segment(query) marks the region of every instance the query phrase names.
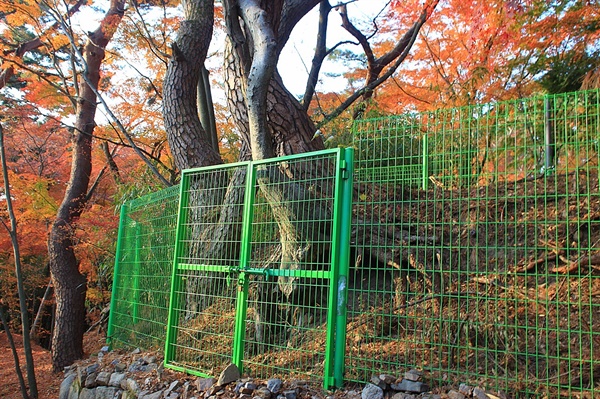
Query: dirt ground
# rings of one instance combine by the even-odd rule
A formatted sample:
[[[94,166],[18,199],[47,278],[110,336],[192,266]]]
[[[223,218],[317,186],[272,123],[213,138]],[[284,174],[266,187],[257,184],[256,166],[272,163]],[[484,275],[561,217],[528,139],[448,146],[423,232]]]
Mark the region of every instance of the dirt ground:
[[[52,372],[51,356],[50,352],[36,344],[32,345],[39,399],[57,399],[60,385],[63,379],[63,372]],[[22,399],[17,375],[15,371],[14,360],[5,331],[0,331],[0,398],[5,399]],[[87,333],[84,339],[84,349],[87,354],[97,351],[104,345],[105,339],[102,335],[95,332]],[[13,334],[13,338],[19,354],[19,362],[26,380],[25,361],[21,335]]]

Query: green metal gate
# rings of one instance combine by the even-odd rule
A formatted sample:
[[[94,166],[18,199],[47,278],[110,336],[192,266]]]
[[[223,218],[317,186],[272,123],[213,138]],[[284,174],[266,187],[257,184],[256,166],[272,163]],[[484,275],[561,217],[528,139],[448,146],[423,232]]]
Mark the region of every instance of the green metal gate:
[[[230,362],[256,377],[269,377],[283,374],[322,380],[325,387],[342,384],[345,326],[345,305],[352,189],[351,171],[353,151],[341,148],[260,161],[183,171],[165,357],[167,367],[199,375],[216,375]]]

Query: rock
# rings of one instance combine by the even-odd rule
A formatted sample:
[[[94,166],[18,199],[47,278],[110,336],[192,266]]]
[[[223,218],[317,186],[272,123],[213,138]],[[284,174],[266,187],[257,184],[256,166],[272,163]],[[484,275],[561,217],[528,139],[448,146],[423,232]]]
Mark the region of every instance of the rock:
[[[137,354],[141,353],[141,349],[139,348],[134,349],[131,353],[132,354]]]
[[[407,393],[399,392],[392,396],[391,399],[415,399],[415,396],[411,394]]]
[[[384,394],[383,389],[376,385],[372,384],[367,384],[363,389],[361,394],[361,398],[364,399],[383,399]]]
[[[269,379],[267,382],[267,390],[268,388],[270,392],[276,394],[281,390],[282,386],[282,380],[280,379]]]
[[[455,390],[450,390],[447,394],[448,398],[451,399],[465,399],[466,397],[464,394]]]
[[[59,394],[58,398],[61,399],[68,399],[69,397],[69,392],[71,388],[71,387],[75,382],[77,377],[77,373],[69,373],[62,382],[59,389]]]
[[[109,352],[110,349],[108,345],[107,347],[106,345],[102,347],[100,351],[105,353]]]
[[[79,398],[80,399],[96,399],[96,390],[94,389],[84,388],[80,391]]]
[[[110,372],[99,372],[96,378],[96,384],[100,386],[107,386],[110,380],[111,374]]]
[[[143,358],[143,359],[147,364],[151,364],[156,363],[156,356],[152,355],[151,355]]]
[[[96,372],[94,372],[90,374],[89,373],[85,380],[84,384],[85,388],[93,388],[97,386],[96,379],[98,375],[98,373]]]
[[[68,394],[68,399],[79,399],[79,396],[81,388],[80,384],[80,380],[76,378],[71,386],[70,386]]]
[[[137,397],[140,399],[161,399],[161,398],[163,394],[163,390],[162,390],[155,392],[151,393],[147,393],[142,395],[140,392],[140,395]]]
[[[379,380],[383,381],[384,383],[389,385],[390,384],[395,383],[397,379],[395,376],[387,374],[381,374],[377,377],[379,377]]]
[[[115,371],[121,373],[119,372],[123,372],[127,369],[127,365],[126,364],[121,362],[117,362],[115,365]]]
[[[463,383],[462,382],[459,386],[459,387],[458,391],[467,397],[472,395],[473,391],[473,387]]]
[[[388,388],[388,384],[387,384],[378,377],[380,376],[374,375],[373,375],[370,380],[372,384],[377,386],[383,390],[385,390]]]
[[[100,366],[98,363],[94,363],[94,364],[87,366],[86,371],[86,372],[88,376],[93,373],[97,372]]]
[[[429,391],[430,389],[428,385],[422,382],[418,382],[404,379],[399,383],[392,384],[391,387],[393,390],[400,391],[420,393]]]
[[[245,394],[240,394],[238,398],[241,399],[251,399],[252,397],[251,395]]]
[[[109,383],[108,381],[108,386],[116,387],[120,387],[122,381],[125,380],[125,376],[126,377],[125,373],[112,373],[110,376]]]
[[[417,369],[412,369],[407,372],[404,373],[404,379],[411,381],[420,381],[420,380],[423,375],[422,371],[416,370]]]
[[[269,389],[265,387],[261,387],[254,392],[254,396],[255,398],[270,399],[272,394],[270,390]]]
[[[282,393],[284,394],[279,396],[283,396],[284,399],[295,399],[297,398],[297,394],[296,390],[287,390]]]
[[[137,399],[137,394],[130,391],[123,391],[123,392],[120,399]]]
[[[489,397],[485,392],[484,390],[478,387],[475,387],[473,390],[473,397],[477,398],[478,399],[489,399]]]
[[[100,386],[94,389],[95,393],[95,399],[114,399],[118,391],[118,389],[113,387]]]
[[[174,380],[164,392],[164,396],[166,397],[170,395],[173,390],[179,385],[179,381],[178,380]]]
[[[234,382],[240,378],[240,372],[238,368],[235,364],[229,364],[221,373],[217,382],[217,385],[224,386],[232,382]]]
[[[208,390],[215,384],[216,380],[215,378],[197,378],[195,381],[195,385],[198,391],[202,391],[203,392]]]
[[[172,392],[165,396],[164,395],[165,399],[178,399],[180,395],[176,392]]]
[[[137,397],[137,395],[140,391],[140,389],[136,381],[130,378],[127,379],[121,382],[121,388],[126,391],[127,391],[134,393]]]

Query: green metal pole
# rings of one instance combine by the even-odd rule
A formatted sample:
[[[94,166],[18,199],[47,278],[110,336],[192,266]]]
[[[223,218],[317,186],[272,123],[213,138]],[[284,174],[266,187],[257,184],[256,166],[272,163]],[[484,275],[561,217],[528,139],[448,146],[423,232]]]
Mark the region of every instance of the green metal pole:
[[[422,141],[423,145],[422,150],[422,189],[427,190],[429,183],[429,155],[428,134],[424,134]]]
[[[127,202],[122,204],[120,212],[120,219],[117,240],[115,259],[115,264],[113,274],[113,276],[111,303],[108,322],[107,333],[107,343],[112,346],[112,340],[114,332],[114,312],[115,304],[118,299],[118,282],[120,275],[120,261],[122,254],[122,242],[124,238],[124,230],[126,225],[125,221],[128,213],[129,203]]]
[[[135,235],[135,252],[134,259],[133,282],[133,292],[132,305],[133,307],[132,312],[133,324],[136,324],[137,322],[139,310],[140,292],[139,282],[140,278],[140,271],[141,267],[140,262],[140,254],[142,241],[141,238],[141,228],[140,224],[136,222]]]
[[[339,251],[339,259],[337,290],[336,317],[336,334],[334,368],[334,383],[336,387],[342,387],[344,380],[346,343],[347,323],[347,303],[348,281],[350,254],[350,244],[352,213],[354,161],[354,148],[348,148],[344,151],[345,171],[342,181],[340,223],[339,240],[340,244]]]
[[[256,192],[256,170],[253,164],[249,162],[247,166],[247,170],[242,227],[241,246],[239,266],[241,271],[239,276],[238,285],[238,292],[236,300],[236,316],[234,330],[234,335],[232,357],[232,361],[242,373],[243,371],[243,358],[245,343],[245,337],[249,281],[247,273],[244,272],[248,267],[251,254],[251,240],[254,200]]]
[[[182,279],[179,275],[178,270],[178,261],[181,255],[183,237],[185,234],[185,223],[188,218],[187,206],[189,205],[189,186],[190,188],[189,176],[184,171],[181,178],[177,223],[173,255],[173,263],[171,283],[167,326],[165,342],[165,346],[164,365],[168,364],[175,356],[175,345],[177,334],[177,329],[179,321],[178,310],[180,307],[179,301]]]

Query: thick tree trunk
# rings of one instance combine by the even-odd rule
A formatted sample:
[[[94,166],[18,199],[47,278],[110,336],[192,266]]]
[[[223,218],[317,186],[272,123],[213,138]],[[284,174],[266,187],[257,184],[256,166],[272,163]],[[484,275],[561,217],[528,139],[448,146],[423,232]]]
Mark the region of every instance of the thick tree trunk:
[[[111,6],[98,29],[91,34],[85,46],[83,55],[86,65],[86,79],[81,83],[80,96],[77,101],[75,130],[72,143],[73,147],[71,173],[66,191],[51,230],[48,242],[49,260],[52,281],[55,288],[56,304],[56,314],[52,340],[52,359],[54,370],[61,370],[83,356],[83,336],[85,329],[85,316],[86,278],[79,272],[79,263],[74,252],[76,241],[74,225],[80,216],[86,204],[86,197],[92,169],[91,151],[92,147],[92,134],[95,127],[96,97],[94,90],[98,87],[100,67],[105,55],[104,49],[120,23],[124,12],[124,0],[111,0]]]
[[[168,141],[177,166],[180,169],[214,165],[222,163],[219,153],[214,148],[210,135],[203,127],[199,118],[197,102],[198,85],[211,38],[214,19],[214,2],[210,0],[192,0],[184,2],[185,19],[181,24],[175,41],[172,45],[173,54],[167,70],[164,83],[163,106],[163,114]]]

